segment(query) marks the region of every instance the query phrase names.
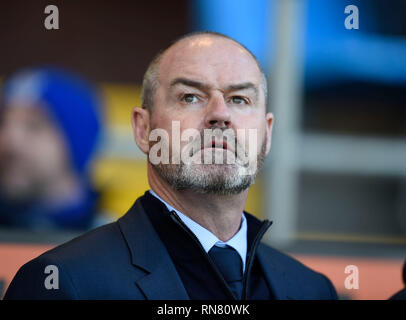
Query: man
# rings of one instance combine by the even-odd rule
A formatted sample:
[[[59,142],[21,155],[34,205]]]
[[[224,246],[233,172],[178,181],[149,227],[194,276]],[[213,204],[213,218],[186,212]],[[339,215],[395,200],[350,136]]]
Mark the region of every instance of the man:
[[[89,169],[101,129],[100,116],[100,100],[92,87],[76,76],[62,70],[47,68],[32,68],[14,74],[6,80],[3,86],[0,104],[0,225],[13,228],[36,229],[78,229],[85,230],[93,225],[97,206],[98,195],[90,186]]]
[[[212,32],[202,32],[184,36],[156,57],[147,70],[143,84],[143,108],[134,108],[132,119],[136,143],[142,151],[148,155],[148,178],[151,189],[138,199],[128,213],[115,223],[104,226],[44,254],[23,266],[15,277],[6,294],[5,299],[31,298],[104,299],[336,299],[335,289],[326,277],[311,270],[295,260],[259,242],[270,225],[269,221],[262,222],[243,210],[250,185],[270,149],[273,118],[272,113],[265,113],[266,99],[266,79],[257,61],[247,49],[233,39]],[[59,289],[47,290],[44,286],[44,268],[48,265],[57,265],[59,273]],[[253,130],[255,139],[244,140],[240,137],[223,139],[217,132],[229,132]],[[232,158],[236,161],[205,162],[210,156]],[[200,140],[208,129],[219,129],[208,139]],[[257,150],[254,155],[248,150]]]

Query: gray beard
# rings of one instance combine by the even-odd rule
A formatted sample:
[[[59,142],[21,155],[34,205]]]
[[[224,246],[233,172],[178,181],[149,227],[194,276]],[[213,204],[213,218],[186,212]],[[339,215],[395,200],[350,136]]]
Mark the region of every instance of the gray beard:
[[[265,159],[266,147],[266,140],[265,137],[257,158],[257,167],[254,173],[249,175],[241,175],[239,172],[240,166],[236,164],[186,164],[182,162],[179,164],[159,164],[155,165],[151,163],[153,168],[161,178],[165,180],[170,186],[176,190],[188,190],[202,194],[229,195],[233,195],[241,193],[251,186],[254,182],[258,173],[262,167]]]

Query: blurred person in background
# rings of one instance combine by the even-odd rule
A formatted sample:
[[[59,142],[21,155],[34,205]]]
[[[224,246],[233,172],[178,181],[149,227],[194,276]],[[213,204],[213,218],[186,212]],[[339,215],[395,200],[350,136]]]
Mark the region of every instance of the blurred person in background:
[[[30,69],[15,74],[6,80],[2,88],[0,104],[0,226],[35,229],[86,229],[94,225],[98,196],[89,183],[89,169],[101,129],[100,100],[94,88],[70,73],[56,69]]]

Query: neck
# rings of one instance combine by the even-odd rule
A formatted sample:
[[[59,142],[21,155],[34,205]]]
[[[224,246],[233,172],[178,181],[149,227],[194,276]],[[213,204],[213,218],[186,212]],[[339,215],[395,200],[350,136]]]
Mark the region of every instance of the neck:
[[[227,241],[233,237],[239,230],[241,222],[242,214],[248,193],[248,189],[239,194],[229,195],[204,194],[193,192],[189,190],[175,190],[157,174],[150,164],[148,164],[148,178],[150,186],[156,194],[169,204],[214,234],[222,241]]]

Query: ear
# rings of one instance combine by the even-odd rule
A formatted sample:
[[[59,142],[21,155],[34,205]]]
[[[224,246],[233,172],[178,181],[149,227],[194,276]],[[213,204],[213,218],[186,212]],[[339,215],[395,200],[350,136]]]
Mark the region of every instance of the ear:
[[[146,154],[148,154],[149,148],[149,137],[150,129],[149,120],[150,114],[149,116],[149,111],[140,107],[135,107],[132,112],[132,124],[134,137],[137,144],[140,149]]]
[[[271,147],[272,131],[274,121],[274,117],[272,113],[267,113],[266,116],[266,133],[267,137],[266,150],[266,156],[269,152]]]

